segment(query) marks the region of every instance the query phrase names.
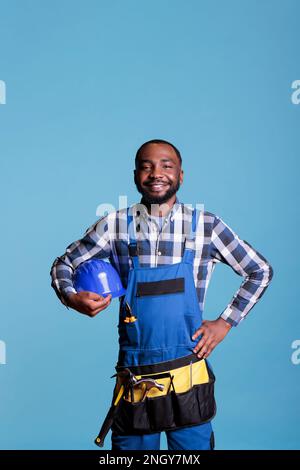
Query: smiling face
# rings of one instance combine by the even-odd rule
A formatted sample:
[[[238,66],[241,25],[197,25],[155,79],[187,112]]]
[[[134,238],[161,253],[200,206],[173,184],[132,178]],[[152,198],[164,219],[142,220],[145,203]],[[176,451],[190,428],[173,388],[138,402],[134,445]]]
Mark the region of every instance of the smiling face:
[[[151,143],[144,147],[136,163],[136,170],[134,171],[135,181],[138,190],[142,195],[144,200],[149,204],[153,204],[174,203],[176,198],[176,194],[183,180],[183,171],[181,167],[180,161],[174,149],[169,144]]]

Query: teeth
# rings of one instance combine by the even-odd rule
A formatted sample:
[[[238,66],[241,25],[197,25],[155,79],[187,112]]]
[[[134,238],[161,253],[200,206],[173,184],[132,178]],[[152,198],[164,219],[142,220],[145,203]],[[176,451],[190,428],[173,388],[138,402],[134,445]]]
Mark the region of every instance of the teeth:
[[[148,184],[148,188],[149,187],[157,191],[157,190],[161,190],[164,187],[168,185],[165,183],[157,183],[155,184]]]

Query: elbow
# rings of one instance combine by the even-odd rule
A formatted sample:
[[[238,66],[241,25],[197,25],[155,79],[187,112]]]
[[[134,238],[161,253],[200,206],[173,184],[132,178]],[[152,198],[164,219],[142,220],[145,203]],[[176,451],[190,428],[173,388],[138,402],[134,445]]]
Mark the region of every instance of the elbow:
[[[268,263],[269,273],[269,281],[271,281],[273,277],[274,273],[274,271],[273,267],[269,264]]]
[[[58,256],[53,262],[50,269],[50,275],[53,279],[53,273],[58,262]]]
[[[265,284],[268,285],[269,285],[274,275],[274,270],[272,266],[269,262],[267,262],[264,267],[264,270],[263,277],[265,280]]]
[[[254,284],[259,285],[262,287],[267,287],[270,283],[273,277],[274,273],[274,271],[272,265],[267,261],[266,261],[260,265],[259,269],[258,269],[254,271],[249,275],[247,279],[252,281]]]

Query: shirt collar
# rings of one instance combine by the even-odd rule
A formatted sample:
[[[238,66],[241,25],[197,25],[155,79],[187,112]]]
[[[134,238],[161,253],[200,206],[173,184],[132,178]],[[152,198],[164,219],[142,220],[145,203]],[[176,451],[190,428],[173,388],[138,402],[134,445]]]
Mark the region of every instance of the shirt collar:
[[[146,206],[143,202],[143,197],[142,197],[139,203],[135,205],[135,209],[134,214],[137,216],[143,215],[141,216],[145,217],[148,221],[150,218],[150,214],[149,214]],[[176,213],[181,206],[181,202],[179,200],[177,196],[176,195],[176,199],[171,209],[165,219],[169,219],[169,217],[172,221]]]

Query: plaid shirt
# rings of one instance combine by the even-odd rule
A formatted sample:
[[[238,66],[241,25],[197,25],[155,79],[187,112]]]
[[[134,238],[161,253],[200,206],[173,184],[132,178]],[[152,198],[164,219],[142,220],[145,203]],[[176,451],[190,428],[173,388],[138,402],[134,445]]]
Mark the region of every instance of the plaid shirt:
[[[264,293],[273,276],[273,270],[268,261],[247,242],[240,239],[228,225],[218,216],[206,211],[201,210],[197,226],[195,240],[193,247],[195,251],[194,264],[193,268],[195,285],[201,311],[203,312],[206,293],[212,273],[217,263],[221,262],[230,266],[236,273],[244,278],[238,290],[220,316],[231,325],[235,326],[242,321]],[[126,288],[129,269],[132,263],[128,251],[129,237],[127,223],[127,209],[121,209],[103,217],[92,225],[85,233],[82,239],[74,242],[68,246],[64,255],[55,259],[51,269],[52,285],[61,302],[67,305],[65,300],[69,293],[76,292],[73,286],[72,277],[75,268],[84,261],[93,258],[108,258],[119,273],[124,286]],[[150,216],[145,206],[141,203],[133,205],[129,209],[130,213],[134,216],[139,260],[141,266],[152,267],[177,263],[182,260],[186,236],[191,232],[192,208],[181,203],[177,200],[165,219],[160,230],[156,219]]]

